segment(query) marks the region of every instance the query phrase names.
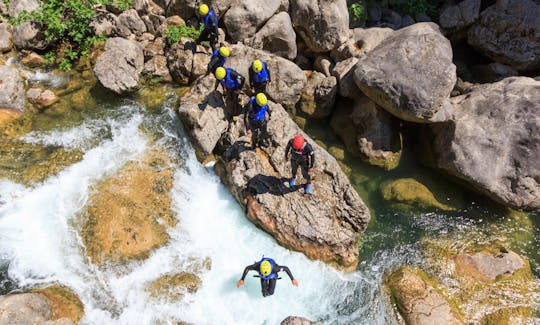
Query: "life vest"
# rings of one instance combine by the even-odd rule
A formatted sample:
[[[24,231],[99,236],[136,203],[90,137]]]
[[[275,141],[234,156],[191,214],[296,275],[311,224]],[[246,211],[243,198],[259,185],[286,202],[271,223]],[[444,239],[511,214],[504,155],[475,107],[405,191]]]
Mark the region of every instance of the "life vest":
[[[239,87],[240,85],[236,79],[236,77],[233,81],[230,76],[231,72],[230,68],[227,68],[226,71],[226,76],[221,81],[222,86],[227,89],[235,89]]]
[[[274,270],[275,263],[273,259],[264,257],[258,262],[259,266],[265,260],[270,262],[272,269],[271,273],[268,276],[264,276],[260,271],[259,269],[258,273],[259,271],[259,277],[262,279],[267,280],[278,277],[277,276],[277,274],[273,272]]]
[[[208,29],[212,30],[217,29],[217,22],[218,20],[216,15],[212,8],[209,12],[206,16],[205,15],[204,22],[205,28]]]
[[[249,113],[249,116],[250,120],[261,120],[265,118],[266,117],[266,113],[268,109],[268,105],[260,106],[257,104],[254,97],[251,97],[249,101],[250,101],[252,109]]]
[[[215,57],[219,58],[219,59],[215,65],[213,67],[214,71],[217,67],[223,67],[227,59],[220,54],[219,49],[218,49],[214,51],[210,60],[211,62]]]
[[[263,62],[263,69],[258,73],[254,73],[253,77],[253,81],[257,83],[262,83],[267,81],[268,79],[268,73],[266,65],[267,64]]]

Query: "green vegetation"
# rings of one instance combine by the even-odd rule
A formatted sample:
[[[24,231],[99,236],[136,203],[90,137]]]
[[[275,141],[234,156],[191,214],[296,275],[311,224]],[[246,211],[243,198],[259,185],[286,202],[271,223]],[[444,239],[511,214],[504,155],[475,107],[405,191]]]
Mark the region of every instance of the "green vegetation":
[[[124,11],[131,8],[133,5],[133,0],[112,0],[111,3],[112,5],[122,11]]]
[[[201,33],[205,26],[201,24],[201,26],[198,30],[196,27],[184,25],[176,26],[168,26],[165,32],[165,36],[167,40],[168,45],[171,46],[176,43],[179,42],[182,37],[187,37],[195,40],[198,39]]]
[[[437,18],[438,8],[441,3],[441,0],[366,0],[364,1],[360,1],[353,3],[349,6],[349,13],[351,20],[356,22],[367,19],[367,14],[365,8],[374,4],[378,4],[383,8],[389,7],[397,12],[401,15],[409,15],[413,17],[419,14],[424,13],[434,18]]]
[[[359,22],[364,21],[367,19],[367,15],[363,3],[352,3],[348,8],[350,19],[354,22]]]

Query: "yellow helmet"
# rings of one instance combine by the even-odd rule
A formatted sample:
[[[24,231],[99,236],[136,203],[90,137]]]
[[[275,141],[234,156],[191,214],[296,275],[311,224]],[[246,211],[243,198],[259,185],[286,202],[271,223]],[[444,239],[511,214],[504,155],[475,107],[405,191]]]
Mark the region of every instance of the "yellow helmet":
[[[271,274],[272,268],[271,264],[267,259],[260,264],[260,272],[263,276],[267,276]]]
[[[220,55],[224,57],[229,57],[230,53],[230,50],[225,46],[221,46],[219,50]]]
[[[261,61],[257,59],[257,60],[254,61],[252,65],[252,68],[254,72],[258,73],[262,71],[263,65]]]
[[[215,72],[215,77],[219,80],[221,80],[225,78],[226,74],[226,69],[222,67],[218,67]]]
[[[205,16],[209,13],[209,9],[208,5],[204,4],[202,4],[199,8],[199,13],[201,16]]]
[[[263,93],[258,93],[255,98],[256,102],[259,106],[265,106],[267,103],[267,98],[265,94]]]

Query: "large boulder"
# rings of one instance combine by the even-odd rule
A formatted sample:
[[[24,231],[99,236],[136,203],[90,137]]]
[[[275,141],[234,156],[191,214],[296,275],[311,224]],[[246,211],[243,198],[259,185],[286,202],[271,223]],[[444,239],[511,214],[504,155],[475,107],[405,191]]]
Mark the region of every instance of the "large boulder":
[[[452,48],[449,41],[440,33],[438,26],[432,23],[419,23],[394,32],[384,40],[365,57],[361,58],[357,64],[354,77],[357,85],[372,100],[397,117],[412,122],[424,123],[448,119],[446,115],[437,112],[444,113],[448,107],[448,99],[456,81],[456,68],[452,61]]]
[[[143,34],[143,33],[147,31],[146,25],[140,17],[135,9],[130,9],[125,11],[118,16],[117,31],[118,35],[122,37],[128,37],[132,34],[139,36]]]
[[[527,266],[523,259],[516,253],[503,248],[496,252],[482,251],[472,254],[464,253],[456,255],[454,259],[456,273],[461,276],[468,276],[481,281],[493,281],[499,278],[508,277]]]
[[[226,65],[233,68],[246,77],[246,84],[248,77],[248,73],[251,63],[256,59],[261,59],[266,62],[271,72],[272,77],[272,81],[267,88],[267,95],[275,101],[289,108],[294,107],[301,97],[301,93],[305,86],[307,81],[305,74],[297,65],[290,61],[278,56],[270,54],[264,51],[253,49],[247,46],[241,44],[231,45],[231,55],[227,61]]]
[[[14,18],[18,16],[21,12],[25,11],[29,13],[40,8],[41,5],[39,0],[11,0],[10,2],[9,0],[9,5],[8,12],[9,16]]]
[[[117,37],[108,39],[105,45],[105,50],[97,60],[94,70],[95,75],[104,87],[118,94],[121,94],[135,90],[139,87],[139,78],[144,66],[143,48],[139,43],[122,38]]]
[[[188,85],[196,79],[206,73],[206,67],[210,60],[211,52],[200,45],[197,45],[191,38],[182,37],[179,42],[175,43],[167,52],[167,62],[172,78],[181,85]]]
[[[254,35],[263,24],[274,15],[281,5],[281,0],[232,0],[230,9],[226,13],[224,17],[224,23],[227,29],[228,34],[233,42],[241,41]]]
[[[106,12],[98,12],[95,17],[91,20],[90,25],[94,32],[95,36],[110,36],[116,31],[118,23],[118,17],[112,13]]]
[[[289,162],[284,159],[284,150],[288,140],[301,131],[279,104],[270,103],[272,111],[272,120],[268,123],[272,146],[262,151],[247,150],[245,143],[249,140],[249,136],[240,136],[241,132],[235,126],[228,130],[223,111],[223,102],[219,96],[212,92],[212,80],[210,76],[197,81],[189,94],[182,98],[179,108],[180,117],[191,136],[197,151],[209,153],[217,149],[220,138],[233,131],[232,145],[225,150],[222,161],[216,165],[216,171],[239,202],[246,207],[248,218],[271,234],[284,246],[303,252],[309,257],[340,265],[348,269],[354,269],[358,261],[358,250],[356,245],[360,235],[365,229],[370,218],[368,210],[341,170],[336,160],[306,136],[308,140],[314,147],[316,158],[313,195],[305,195],[299,186],[290,188],[284,184],[291,175]]]
[[[406,324],[411,325],[446,324],[451,325],[464,324],[459,314],[436,288],[431,285],[432,280],[429,279],[425,273],[420,270],[404,266],[393,272],[387,279],[386,283],[390,290],[393,299],[396,303],[399,311],[405,320]]]
[[[20,111],[24,111],[25,107],[25,91],[24,82],[20,74],[19,70],[13,67],[9,66],[0,66],[0,109],[8,109]]]
[[[331,51],[330,56],[337,62],[348,59],[352,57],[360,57],[365,55],[375,48],[375,47],[394,31],[390,28],[384,28],[375,27],[371,28],[356,28],[349,31],[350,37],[347,41],[337,48]]]
[[[468,43],[474,47],[483,54],[495,61],[509,65],[519,70],[534,70],[540,68],[540,5],[537,1],[529,0],[510,0],[506,1],[500,1],[483,11],[480,16],[480,20],[471,27],[468,32]]]
[[[201,2],[200,0],[157,0],[156,3],[166,9],[167,16],[177,15],[187,20],[197,14],[198,7],[200,6]],[[203,2],[206,3],[215,11],[218,16],[222,16],[229,8],[231,5],[231,0],[212,0]]]
[[[479,85],[471,88],[467,94],[452,98],[454,117],[452,121],[445,123],[440,123],[430,126],[433,137],[434,166],[464,181],[480,192],[505,205],[519,209],[536,209],[540,207],[540,137],[540,81],[525,77],[511,77],[493,84]]]
[[[0,22],[0,53],[8,52],[11,51],[12,47],[13,47],[12,40],[12,36],[13,28],[10,24],[6,23]]]
[[[331,51],[347,41],[349,28],[349,16],[346,0],[298,0],[291,1],[289,10],[294,27],[297,32],[302,38],[310,49],[315,52],[324,52]]]
[[[310,117],[318,119],[323,119],[328,117],[331,115],[335,100],[338,88],[336,78],[333,76],[327,77],[322,73],[315,71],[309,71],[307,73],[308,77],[306,86],[302,92],[302,95],[300,103],[300,109]]]
[[[286,12],[280,12],[269,19],[263,27],[252,37],[245,42],[248,46],[275,54],[290,60],[293,60],[297,55],[296,35],[294,31],[290,17]]]
[[[364,96],[361,92],[356,85],[354,81],[354,68],[358,62],[358,58],[354,57],[349,58],[344,60],[337,63],[332,70],[332,74],[336,79],[339,85],[338,90],[339,95],[343,97],[354,99],[354,98]]]
[[[442,28],[450,32],[456,32],[465,29],[476,21],[479,17],[481,4],[481,0],[467,0],[454,4],[455,3],[450,3],[442,7],[439,19],[439,23]]]

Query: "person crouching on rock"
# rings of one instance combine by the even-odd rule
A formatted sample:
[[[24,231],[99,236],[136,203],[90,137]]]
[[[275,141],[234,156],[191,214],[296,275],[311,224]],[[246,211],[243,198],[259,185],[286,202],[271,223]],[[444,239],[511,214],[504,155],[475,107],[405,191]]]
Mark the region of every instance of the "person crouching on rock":
[[[274,294],[277,278],[278,280],[278,272],[285,271],[291,280],[294,286],[298,287],[298,281],[295,279],[287,266],[281,266],[276,263],[273,259],[263,257],[260,261],[253,264],[245,267],[243,274],[241,278],[237,283],[237,289],[244,285],[244,280],[248,272],[252,270],[258,272],[261,284],[261,288],[263,297],[266,297]]]
[[[266,93],[267,84],[271,82],[271,76],[270,71],[267,66],[265,62],[260,60],[253,61],[249,70],[249,81],[251,89],[252,94],[259,93]]]
[[[255,149],[258,144],[264,147],[269,147],[267,125],[269,120],[271,119],[271,111],[267,103],[267,99],[266,95],[262,93],[259,93],[255,96],[250,98],[245,108],[244,118],[246,130],[249,135],[250,132],[252,137],[251,144],[251,148]]]
[[[230,49],[225,46],[221,46],[219,49],[214,51],[211,57],[210,61],[207,66],[207,74],[211,73],[215,75],[215,72],[218,67],[222,67],[225,65],[227,58],[230,54]]]
[[[201,33],[199,37],[199,42],[206,41],[208,40],[213,52],[217,49],[218,38],[219,34],[218,29],[218,18],[216,14],[213,9],[209,8],[207,4],[202,4],[199,8],[199,14],[202,19],[202,23],[204,24],[204,29]]]
[[[292,177],[289,182],[289,186],[292,187],[296,185],[298,167],[301,167],[302,174],[306,181],[305,188],[305,193],[307,194],[311,193],[312,187],[311,178],[310,174],[313,170],[315,159],[315,155],[312,147],[301,134],[297,134],[294,138],[289,141],[285,150],[285,158],[289,160],[289,154],[291,154],[291,159]]]
[[[230,121],[237,122],[239,114],[242,114],[242,106],[239,100],[239,96],[245,82],[245,78],[236,71],[231,68],[218,67],[215,72],[216,82],[214,90],[215,92],[220,83],[221,84],[225,98],[225,108],[226,118]]]

